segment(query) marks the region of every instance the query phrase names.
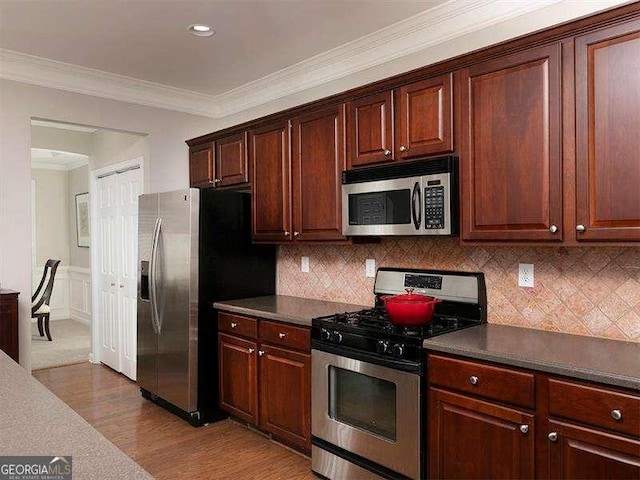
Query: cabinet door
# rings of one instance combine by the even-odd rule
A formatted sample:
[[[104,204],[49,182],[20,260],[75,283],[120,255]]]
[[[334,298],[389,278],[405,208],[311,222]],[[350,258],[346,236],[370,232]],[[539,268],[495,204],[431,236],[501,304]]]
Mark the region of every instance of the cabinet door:
[[[408,159],[453,151],[452,104],[452,74],[446,74],[410,84],[398,89],[396,93],[398,97],[398,106],[396,138],[396,159]]]
[[[213,148],[213,144],[207,144],[190,148],[189,156],[190,186],[196,188],[209,187],[214,186],[214,162],[213,158],[214,154]]]
[[[425,449],[428,454],[429,478],[502,479],[534,478],[534,416],[527,413],[430,387],[429,396],[429,423],[428,443]]]
[[[215,167],[216,179],[214,180],[217,186],[224,186],[242,184],[248,182],[248,166],[246,146],[247,144],[247,133],[244,132],[219,139],[215,142],[216,146],[216,158]]]
[[[550,420],[548,430],[550,436],[548,442],[548,472],[542,472],[545,478],[572,479],[640,479],[640,442],[620,436],[586,428]]]
[[[576,193],[577,197],[576,234],[577,240],[623,240],[640,241],[640,21],[636,21],[592,33],[576,38]]]
[[[476,65],[460,72],[459,83],[462,94],[462,146],[461,151],[462,235],[464,240],[562,240],[561,126],[560,94],[561,52],[559,43],[526,51]]]
[[[219,334],[219,389],[220,393],[219,402],[221,408],[233,415],[255,425],[258,423],[258,397],[257,374],[257,343],[224,334]]]
[[[307,450],[310,449],[311,430],[310,373],[311,359],[310,355],[291,351],[262,344],[260,362],[260,427],[269,432],[292,444]]]
[[[393,98],[391,90],[371,95],[347,103],[347,168],[358,166],[393,161]]]
[[[279,242],[291,240],[291,209],[289,126],[288,122],[279,122],[263,128],[251,131],[249,135],[250,151],[250,160],[252,167],[252,177],[251,182],[253,207],[252,216],[252,231],[254,241]]]
[[[345,121],[344,106],[340,105],[294,118],[292,133],[292,166],[293,194],[292,199],[294,234],[295,240],[344,240],[342,233],[341,188],[341,173],[345,168],[344,125]]]

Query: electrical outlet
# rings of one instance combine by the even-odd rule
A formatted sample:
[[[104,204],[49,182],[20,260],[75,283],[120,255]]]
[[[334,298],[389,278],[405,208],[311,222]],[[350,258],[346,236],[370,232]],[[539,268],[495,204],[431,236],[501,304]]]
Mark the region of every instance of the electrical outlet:
[[[365,262],[365,276],[371,278],[375,277],[376,264],[375,259],[366,259]]]
[[[534,287],[534,264],[529,264],[519,263],[519,269],[518,286],[523,287]]]
[[[301,259],[301,271],[304,273],[309,273],[310,263],[309,257],[307,256],[302,256]]]

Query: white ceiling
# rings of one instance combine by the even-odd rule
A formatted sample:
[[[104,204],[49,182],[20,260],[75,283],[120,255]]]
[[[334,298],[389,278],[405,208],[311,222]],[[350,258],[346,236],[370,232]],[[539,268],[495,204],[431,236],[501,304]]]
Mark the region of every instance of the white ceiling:
[[[464,39],[474,32],[483,32],[483,42],[474,44],[476,48],[625,3],[630,0],[350,0],[0,0],[0,78],[90,95],[217,118],[221,118],[322,86],[360,72],[373,72],[377,66],[429,50],[432,62],[448,58],[437,53],[440,46],[458,39],[456,55],[470,51]],[[196,37],[187,33],[187,26],[194,23],[209,23],[217,31],[213,37]],[[535,23],[519,22],[517,28],[509,22],[541,9]]]
[[[216,95],[242,85],[348,42],[440,4],[445,0],[210,0],[0,0],[0,48],[6,49],[210,95]],[[187,32],[187,26],[193,23],[209,23],[217,32],[211,37],[195,37]]]

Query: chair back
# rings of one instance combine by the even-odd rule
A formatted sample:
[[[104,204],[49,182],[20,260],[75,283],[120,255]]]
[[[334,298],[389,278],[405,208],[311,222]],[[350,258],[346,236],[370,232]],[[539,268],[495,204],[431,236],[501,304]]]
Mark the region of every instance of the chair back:
[[[53,287],[55,274],[61,260],[48,259],[44,267],[42,278],[35,292],[32,297],[32,302],[37,302],[32,305],[32,312],[36,311],[44,304],[49,305],[49,303]]]

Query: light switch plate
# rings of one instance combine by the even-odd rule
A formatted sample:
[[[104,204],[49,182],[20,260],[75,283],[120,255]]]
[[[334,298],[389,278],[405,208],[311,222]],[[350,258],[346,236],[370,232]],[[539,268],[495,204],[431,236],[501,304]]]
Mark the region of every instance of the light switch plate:
[[[376,264],[375,259],[366,259],[365,262],[365,276],[371,278],[375,277]]]
[[[307,256],[302,256],[301,259],[301,271],[304,273],[309,273],[310,263],[309,257]]]
[[[530,288],[534,287],[534,264],[528,264],[520,263],[519,267],[518,286],[523,287],[530,287]]]

